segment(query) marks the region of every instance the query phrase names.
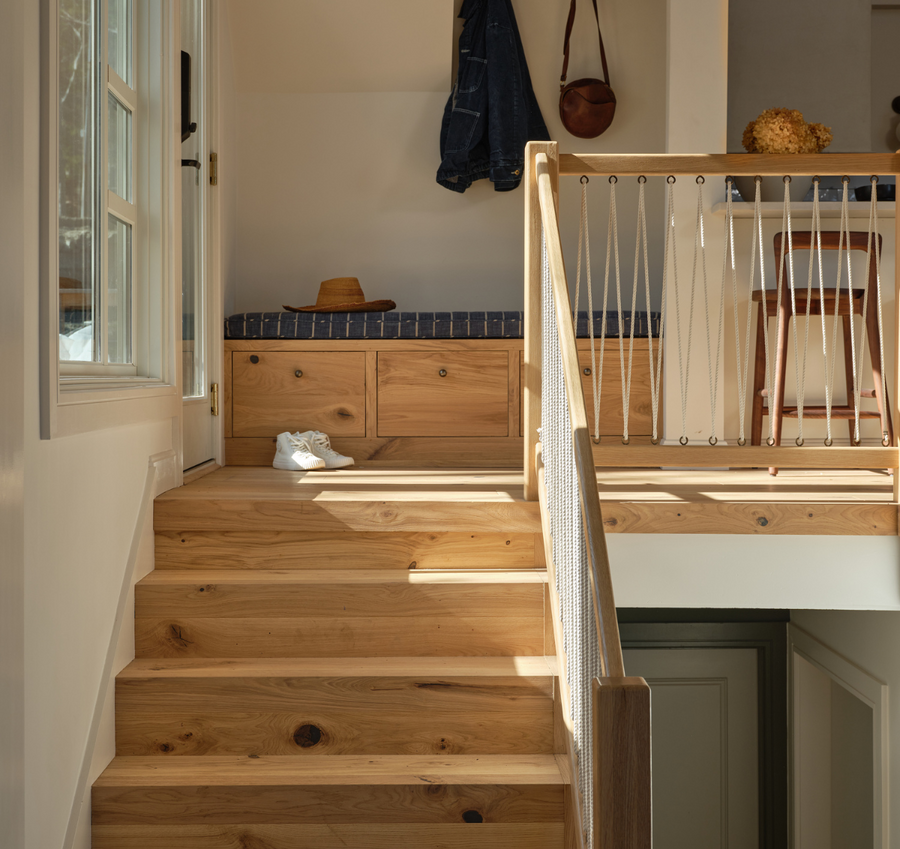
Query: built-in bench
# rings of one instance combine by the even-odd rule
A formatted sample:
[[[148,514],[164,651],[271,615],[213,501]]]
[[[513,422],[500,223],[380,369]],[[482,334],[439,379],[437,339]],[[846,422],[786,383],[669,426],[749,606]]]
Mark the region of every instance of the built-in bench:
[[[315,429],[328,433],[336,449],[369,464],[480,467],[521,466],[523,446],[522,387],[522,312],[397,313],[331,314],[297,313],[245,313],[226,319],[224,410],[227,464],[232,465],[270,465],[276,436],[279,432]],[[635,441],[649,441],[651,426],[649,338],[658,334],[659,314],[635,313],[633,368],[630,409],[630,437]],[[600,434],[610,438],[622,434],[622,393],[618,338],[607,340],[602,378]],[[593,423],[593,377],[589,338],[578,340],[589,423]],[[607,313],[606,335],[618,337],[618,315]],[[578,314],[578,335],[588,336],[588,313]],[[603,314],[593,314],[595,335],[603,334]],[[622,328],[627,352],[631,315],[625,315]]]

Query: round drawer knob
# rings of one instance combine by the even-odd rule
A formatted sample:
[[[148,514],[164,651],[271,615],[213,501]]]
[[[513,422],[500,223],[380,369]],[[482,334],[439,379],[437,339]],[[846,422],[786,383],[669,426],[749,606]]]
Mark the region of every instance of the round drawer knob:
[[[583,374],[587,376],[590,376],[592,372],[591,368],[587,367],[583,369]]]
[[[256,364],[260,361],[258,356],[254,354],[249,357],[251,363]]]
[[[439,372],[439,376],[442,377],[446,377],[447,375],[447,370],[445,369],[440,369]]]
[[[302,370],[299,369],[295,370],[294,374],[296,378],[300,378],[304,375],[303,374]]]

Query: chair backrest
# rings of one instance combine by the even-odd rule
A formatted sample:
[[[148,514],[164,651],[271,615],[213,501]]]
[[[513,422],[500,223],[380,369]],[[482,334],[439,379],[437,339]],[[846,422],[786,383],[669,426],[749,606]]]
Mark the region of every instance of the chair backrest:
[[[821,231],[821,250],[835,251],[842,247],[847,250],[847,235],[845,232],[843,244],[840,239],[841,235],[840,231]],[[802,250],[811,250],[815,248],[813,231],[791,231],[791,243],[793,251]],[[849,250],[869,251],[874,239],[870,241],[868,232],[850,231],[849,236]],[[777,232],[774,237],[774,247],[776,266],[782,261],[782,244],[783,232]],[[877,267],[875,262],[869,262],[868,284],[874,286],[877,278]],[[785,251],[782,279],[787,281],[787,251]],[[877,234],[878,254],[882,251],[882,235]]]

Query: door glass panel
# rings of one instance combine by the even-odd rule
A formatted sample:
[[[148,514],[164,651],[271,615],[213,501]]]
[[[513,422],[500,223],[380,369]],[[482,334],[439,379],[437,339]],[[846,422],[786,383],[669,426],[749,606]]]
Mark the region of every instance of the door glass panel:
[[[202,4],[199,0],[184,0],[181,5],[182,15],[182,48],[191,55],[192,78],[190,82],[191,108],[190,122],[198,127],[182,144],[181,159],[201,162],[201,168],[182,166],[182,370],[183,394],[185,398],[206,396],[206,385],[204,348],[205,212],[206,158],[205,153],[205,103],[201,71],[205,67]]]
[[[131,320],[132,308],[131,300],[132,254],[132,226],[109,214],[108,247],[108,298],[107,305],[109,362],[123,364],[132,362]]]
[[[94,187],[97,164],[97,139],[95,134],[98,84],[97,63],[96,12],[92,0],[59,0],[58,209],[59,223],[59,352],[61,360],[93,361],[97,359],[94,323],[95,284],[97,277],[95,231],[98,200]]]
[[[131,202],[132,165],[131,161],[132,139],[132,117],[130,111],[123,106],[113,94],[108,93],[108,165],[109,189],[125,200]]]
[[[109,65],[124,82],[133,88],[134,84],[132,78],[132,0],[108,0],[108,43]]]

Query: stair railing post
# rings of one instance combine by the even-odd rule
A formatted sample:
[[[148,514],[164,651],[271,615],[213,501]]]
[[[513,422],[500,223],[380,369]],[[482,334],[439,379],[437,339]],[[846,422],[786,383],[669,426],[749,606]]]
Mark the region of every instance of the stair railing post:
[[[559,171],[558,142],[530,142],[526,147],[524,182],[525,190],[524,251],[524,379],[523,387],[524,437],[523,467],[524,471],[524,497],[526,501],[538,501],[538,482],[535,464],[535,454],[538,441],[538,429],[541,425],[542,357],[541,276],[542,231],[535,158],[540,153],[546,154],[549,160],[554,193],[558,200]]]

